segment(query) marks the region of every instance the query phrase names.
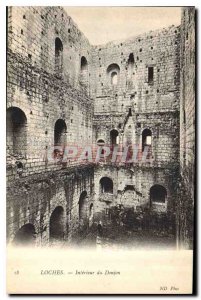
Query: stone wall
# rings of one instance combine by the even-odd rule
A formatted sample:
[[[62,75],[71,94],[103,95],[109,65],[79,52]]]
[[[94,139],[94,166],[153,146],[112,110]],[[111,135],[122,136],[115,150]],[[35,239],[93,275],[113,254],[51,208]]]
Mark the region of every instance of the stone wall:
[[[192,216],[188,212],[192,209],[194,186],[195,98],[194,100],[195,66],[194,8],[184,9],[181,26],[174,26],[141,35],[122,41],[111,42],[105,45],[92,46],[73,21],[61,7],[8,7],[7,76],[7,196],[8,242],[12,242],[23,226],[28,224],[36,238],[37,244],[48,244],[51,237],[57,235],[62,240],[70,240],[81,235],[95,222],[107,219],[109,209],[121,205],[136,211],[140,208],[155,211],[158,215],[166,214],[173,219],[177,213],[177,240],[182,245],[189,246],[192,241]],[[137,147],[139,155],[133,163],[111,162],[110,158],[104,159],[97,165],[84,159],[80,161],[69,159],[63,163],[60,159],[52,160],[52,146],[58,146],[59,150],[56,155],[63,158],[63,145],[83,147],[92,145],[96,148],[98,140],[102,140],[107,146],[112,146],[111,131],[116,129],[118,152],[122,151],[125,144]],[[150,151],[150,160],[144,161],[140,160],[144,152],[144,133],[149,133]],[[101,178],[106,178],[106,186],[102,187]],[[51,224],[58,228],[52,231]]]
[[[102,167],[95,170],[95,211],[97,219],[101,219],[101,215],[107,214],[108,208],[122,203],[126,207],[131,207],[135,209],[147,207],[158,212],[163,212],[174,215],[177,200],[176,191],[179,167],[179,135],[180,71],[180,27],[171,26],[169,28],[152,32],[124,41],[113,42],[103,45],[94,47],[92,55],[93,72],[91,78],[95,83],[92,90],[95,99],[94,108],[94,143],[101,139],[107,145],[111,145],[110,131],[114,129],[118,131],[119,152],[126,145],[131,145],[138,148],[142,154],[143,131],[148,129],[151,133],[151,144],[152,162],[136,160],[133,165],[107,166],[104,162]],[[150,189],[155,185],[162,186],[166,191],[167,195],[164,203],[151,203]],[[107,176],[113,180],[114,186],[113,195],[100,195],[100,178]],[[113,81],[113,74],[116,74],[116,82]],[[128,190],[126,182],[130,182]]]
[[[98,46],[93,49],[93,72],[90,80],[95,80],[95,85],[92,90],[95,98],[94,117],[94,144],[99,139],[103,139],[106,144],[110,144],[110,131],[115,128],[119,133],[119,143],[123,144],[128,142],[133,144],[142,145],[142,133],[144,129],[148,129],[152,131],[153,143],[152,147],[156,161],[159,165],[164,162],[170,165],[172,163],[178,163],[179,157],[179,92],[180,78],[179,74],[180,62],[180,27],[171,26],[170,28],[145,34],[126,41],[110,43],[104,46]],[[117,84],[113,85],[111,82],[111,72],[107,73],[107,69],[112,65],[118,65],[119,67]],[[149,67],[153,68],[153,77],[151,82],[148,73]]]
[[[93,47],[92,56],[92,63],[93,67],[90,79],[93,83],[92,91],[95,98],[95,115],[99,113],[107,114],[116,113],[126,114],[130,106],[135,113],[142,112],[164,111],[175,110],[179,108],[179,69],[180,35],[180,27],[171,26],[170,28],[147,33],[125,41],[112,42],[105,45]],[[113,68],[118,74],[118,79],[116,84],[112,84],[111,75]],[[149,78],[148,73],[149,67],[153,67],[153,78]],[[118,66],[118,71],[116,71],[115,66]]]
[[[8,191],[8,236],[11,241],[17,231],[28,222],[35,225],[38,240],[44,225],[46,229],[42,235],[44,242],[48,240],[49,221],[51,213],[56,206],[61,205],[64,210],[64,235],[68,237],[79,228],[79,212],[78,207],[79,197],[82,191],[86,189],[88,197],[92,194],[93,182],[93,171],[90,166],[81,178],[77,174],[82,162],[70,160],[66,163],[52,160],[53,147],[55,143],[55,128],[57,120],[64,125],[61,136],[62,146],[69,145],[84,146],[92,143],[92,127],[93,103],[89,95],[89,88],[87,84],[83,84],[83,76],[81,68],[81,57],[85,56],[90,64],[90,46],[88,41],[66,13],[63,8],[55,7],[8,7],[8,14],[7,89],[7,169]],[[55,41],[58,37],[62,42],[62,69],[59,74],[56,69],[55,50]],[[77,178],[68,182],[68,177],[64,172],[69,169],[70,176]],[[73,205],[72,213],[67,207]],[[72,217],[68,219],[69,212]]]
[[[19,178],[16,168],[16,161],[20,161],[23,165],[23,171],[21,176],[25,176],[46,170],[62,168],[47,159],[54,144],[54,129],[56,121],[60,119],[65,122],[66,128],[64,133],[66,144],[77,145],[78,140],[83,145],[91,144],[92,140],[92,127],[93,103],[87,94],[87,90],[83,89],[82,85],[77,84],[75,89],[75,82],[67,80],[66,76],[58,77],[54,70],[54,61],[55,57],[53,49],[53,43],[58,35],[64,40],[68,38],[72,42],[63,44],[63,47],[68,54],[72,51],[76,56],[75,60],[70,63],[71,68],[67,67],[69,77],[75,77],[72,68],[76,67],[76,83],[79,78],[78,70],[80,70],[80,66],[74,65],[80,62],[79,56],[81,56],[89,45],[86,39],[76,28],[63,10],[59,8],[46,8],[10,7],[8,11],[8,53],[7,104],[8,111],[11,112],[7,119],[7,142],[8,164],[9,169],[7,174],[10,179]],[[17,151],[13,154],[12,139],[12,108],[19,108],[24,114],[26,120],[24,126],[26,130],[26,136],[19,148],[24,151]],[[43,48],[37,49],[40,45],[48,48],[50,52],[42,57]],[[39,33],[45,28],[49,31],[44,33],[41,37]],[[69,61],[65,53],[63,53],[64,62]],[[30,26],[30,19],[33,19],[31,31],[28,26]],[[63,22],[58,22],[56,16],[61,20],[61,13]],[[29,50],[33,52],[31,58],[29,56]],[[23,30],[23,35],[19,37],[21,30]],[[56,31],[55,27],[56,25],[60,26]],[[70,32],[74,38],[70,38]]]
[[[31,224],[34,226],[36,234],[36,243],[39,245],[45,245],[49,243],[51,237],[50,234],[50,219],[55,209],[59,207],[63,208],[64,213],[63,217],[62,236],[61,240],[65,240],[72,241],[73,237],[77,236],[83,225],[80,221],[79,210],[80,205],[79,201],[82,193],[86,192],[87,196],[85,200],[86,215],[89,219],[90,211],[90,206],[93,202],[93,167],[88,166],[75,169],[76,168],[60,171],[46,172],[39,175],[37,174],[31,175],[22,180],[22,178],[9,182],[7,186],[7,232],[8,242],[12,242],[20,228],[21,228],[26,224]],[[85,225],[87,230],[89,223]]]
[[[181,178],[179,190],[178,221],[178,240],[180,245],[186,248],[193,247],[194,202],[195,184],[195,7],[187,7],[182,10],[181,31],[181,85],[180,110],[180,162]]]
[[[161,168],[145,167],[117,167],[105,165],[95,169],[94,178],[95,206],[95,219],[101,218],[101,214],[105,214],[107,209],[121,204],[125,207],[133,207],[135,211],[139,207],[151,209],[157,212],[164,212],[170,214],[174,214],[177,199],[176,194],[176,190],[178,174],[178,169],[170,170]],[[167,193],[164,203],[156,202],[151,203],[150,192],[151,188],[156,184],[161,185],[166,189]],[[107,194],[101,194],[100,180],[104,177],[109,177],[113,182],[113,193]]]
[[[80,69],[81,57],[85,56],[90,66],[90,51],[91,47],[87,39],[77,27],[70,16],[69,17],[62,7],[8,7],[8,46],[14,53],[23,55],[24,58],[27,58],[31,65],[42,69],[50,74],[55,75],[55,39],[59,38],[63,45],[63,69],[62,76],[64,80],[77,88],[77,85],[80,84]]]

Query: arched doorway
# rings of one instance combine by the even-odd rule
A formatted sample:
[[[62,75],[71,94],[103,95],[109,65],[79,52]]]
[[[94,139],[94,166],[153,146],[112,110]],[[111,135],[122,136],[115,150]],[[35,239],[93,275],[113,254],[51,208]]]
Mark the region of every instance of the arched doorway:
[[[36,236],[35,226],[30,223],[27,224],[23,225],[17,232],[13,240],[13,245],[20,246],[33,246],[35,244]]]
[[[85,191],[83,191],[80,196],[79,201],[79,222],[80,226],[82,226],[86,224],[87,222],[87,198],[88,198],[87,196],[87,192]]]
[[[63,207],[59,206],[55,208],[51,215],[50,220],[50,240],[63,240],[64,238],[64,211]]]
[[[7,144],[8,152],[11,154],[25,154],[27,149],[27,119],[25,114],[22,110],[17,107],[11,107],[7,109],[6,123],[7,135]]]

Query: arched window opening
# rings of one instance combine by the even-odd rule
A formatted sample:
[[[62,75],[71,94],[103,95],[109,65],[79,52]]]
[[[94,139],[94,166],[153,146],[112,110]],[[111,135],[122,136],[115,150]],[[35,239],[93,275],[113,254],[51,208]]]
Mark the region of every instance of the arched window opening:
[[[33,246],[35,243],[36,237],[36,233],[34,225],[33,225],[29,223],[24,225],[17,231],[17,232],[14,238],[13,243],[14,245],[19,246]]]
[[[151,203],[165,203],[167,196],[167,192],[165,188],[163,186],[159,185],[155,185],[151,187],[150,192],[150,199]]]
[[[86,223],[87,219],[87,192],[85,191],[83,191],[80,196],[79,201],[79,219],[80,225],[84,225]]]
[[[88,81],[88,64],[87,60],[83,55],[81,58],[81,83],[85,84],[86,85]]]
[[[81,70],[82,72],[87,70],[88,69],[88,65],[87,60],[83,55],[81,58]]]
[[[20,154],[25,155],[27,148],[27,119],[25,113],[20,109],[16,107],[12,107],[7,109],[7,118],[6,122],[7,130],[7,144],[8,152],[12,154]]]
[[[63,45],[60,39],[57,37],[55,40],[55,69],[56,73],[60,73],[59,74],[63,71]]]
[[[50,219],[50,240],[63,240],[64,238],[64,211],[63,207],[59,206],[57,206],[52,213]]]
[[[110,80],[111,85],[116,86],[118,83],[119,78],[120,70],[119,66],[116,64],[112,64],[108,66],[107,70],[107,74]]]
[[[117,85],[118,79],[118,77],[117,72],[112,72],[111,75],[111,81],[112,85]]]
[[[65,121],[61,119],[58,119],[55,124],[54,131],[54,142],[55,146],[65,146],[66,140],[67,127]]]
[[[100,187],[101,193],[106,193],[113,194],[113,182],[110,178],[106,177],[104,177],[100,179]]]
[[[119,143],[119,134],[117,130],[113,129],[112,131],[111,129],[110,136],[110,142],[112,146],[120,144]]]
[[[147,148],[148,146],[149,151],[151,149],[152,141],[152,134],[151,130],[147,129],[145,129],[142,133],[142,151],[144,151],[146,146]]]
[[[99,139],[97,142],[97,145],[100,146],[104,146],[105,145],[105,141],[103,139]]]

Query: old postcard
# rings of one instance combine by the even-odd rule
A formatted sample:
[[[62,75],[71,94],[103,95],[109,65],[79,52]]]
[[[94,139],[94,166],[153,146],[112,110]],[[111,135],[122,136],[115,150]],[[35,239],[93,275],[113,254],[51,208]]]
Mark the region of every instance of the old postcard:
[[[195,159],[195,7],[104,7],[8,6],[7,11],[7,99],[6,122],[7,150],[7,293],[12,294],[193,294],[193,284]]]

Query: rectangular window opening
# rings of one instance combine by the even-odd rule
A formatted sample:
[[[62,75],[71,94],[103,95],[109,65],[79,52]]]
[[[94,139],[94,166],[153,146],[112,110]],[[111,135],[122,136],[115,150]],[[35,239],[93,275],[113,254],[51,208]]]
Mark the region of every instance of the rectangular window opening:
[[[154,73],[154,67],[148,67],[148,83],[153,83]]]

